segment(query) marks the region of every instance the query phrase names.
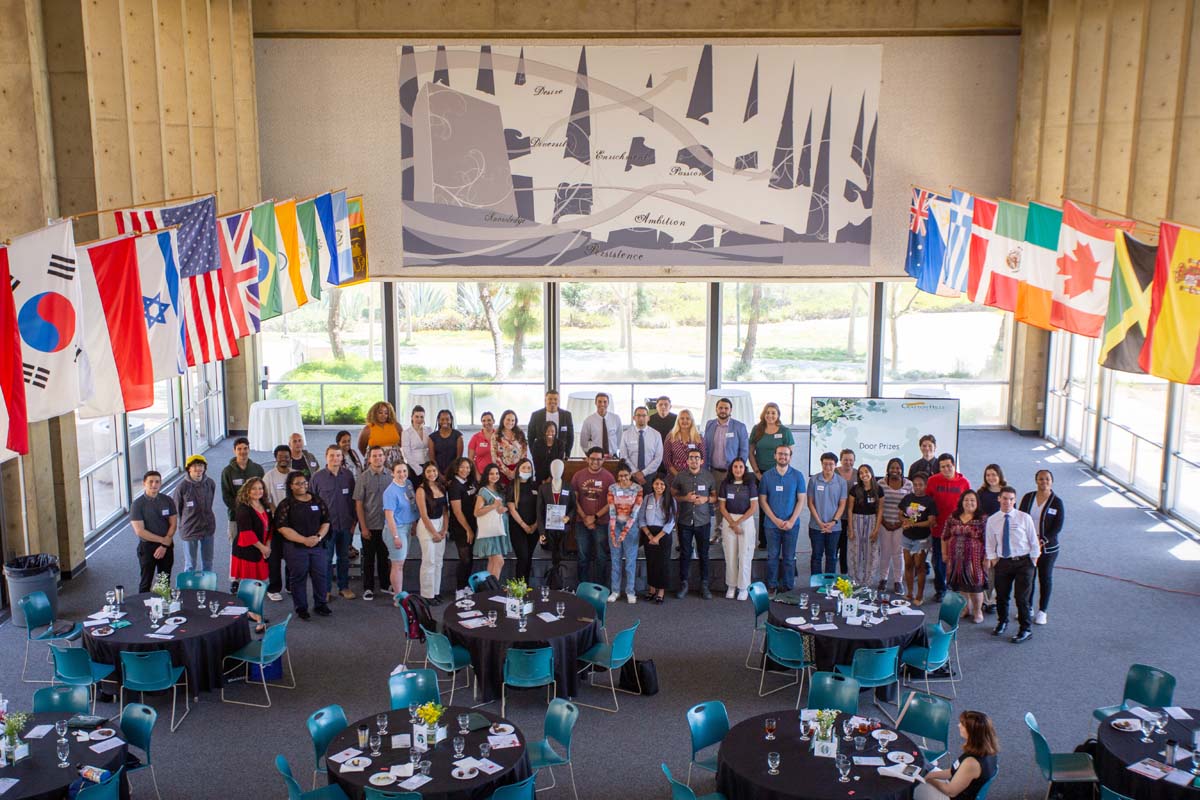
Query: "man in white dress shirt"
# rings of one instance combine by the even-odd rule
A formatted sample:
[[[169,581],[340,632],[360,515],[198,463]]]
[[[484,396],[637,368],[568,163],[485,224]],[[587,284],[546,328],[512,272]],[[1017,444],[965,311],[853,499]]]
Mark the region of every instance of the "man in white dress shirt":
[[[632,480],[648,490],[651,479],[657,472],[662,460],[663,450],[662,437],[658,432],[649,426],[649,412],[643,405],[634,410],[634,424],[629,426],[624,430],[620,443],[620,449],[625,461],[633,471]]]
[[[994,636],[1004,635],[1008,624],[1008,605],[1010,594],[1015,593],[1019,630],[1010,640],[1015,644],[1030,639],[1032,622],[1031,607],[1033,578],[1037,561],[1040,555],[1040,546],[1036,527],[1030,515],[1016,508],[1016,490],[1006,485],[1001,491],[999,499],[1000,511],[988,517],[985,529],[985,557],[987,566],[994,568],[996,595],[997,624],[992,632]]]
[[[599,392],[595,398],[596,412],[588,416],[581,425],[579,435],[581,449],[586,453],[593,447],[600,447],[606,458],[612,458],[621,454],[620,443],[622,422],[618,415],[609,411],[610,397],[606,392]]]

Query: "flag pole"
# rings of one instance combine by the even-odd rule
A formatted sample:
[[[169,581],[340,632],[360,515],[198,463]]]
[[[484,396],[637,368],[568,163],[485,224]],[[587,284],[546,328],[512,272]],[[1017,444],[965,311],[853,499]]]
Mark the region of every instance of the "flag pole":
[[[916,184],[911,184],[911,188],[917,189],[939,195],[942,193],[940,190],[934,190],[927,187]]]
[[[251,211],[258,206],[269,202],[274,204],[275,198],[271,198],[269,199],[260,201],[250,206],[223,213],[219,213],[217,217],[226,217],[244,212]]]
[[[101,209],[68,216],[64,219],[78,220],[86,218],[128,209],[141,208],[160,205],[166,203],[174,203],[197,199],[210,196],[216,196],[211,192],[206,192],[184,197],[163,199],[105,209]]]
[[[161,233],[170,230],[179,230],[181,226],[177,225],[172,225],[160,228],[142,231],[132,231],[120,234],[110,237],[103,237],[82,242],[76,242],[76,247],[83,247],[102,242],[114,241],[126,238],[134,238]]]
[[[1060,196],[1060,200],[1068,200],[1078,205],[1087,207],[1104,213],[1117,215],[1122,218],[1151,227],[1156,228],[1156,224],[1152,222],[1134,217],[1123,212],[1103,207],[1095,204],[1077,200],[1064,196]]]

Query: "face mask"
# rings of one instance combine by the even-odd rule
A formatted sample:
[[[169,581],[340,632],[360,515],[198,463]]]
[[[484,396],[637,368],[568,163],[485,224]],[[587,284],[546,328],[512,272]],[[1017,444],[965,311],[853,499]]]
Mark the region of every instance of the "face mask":
[[[533,477],[531,472],[522,472],[518,474],[522,480],[529,480]]]

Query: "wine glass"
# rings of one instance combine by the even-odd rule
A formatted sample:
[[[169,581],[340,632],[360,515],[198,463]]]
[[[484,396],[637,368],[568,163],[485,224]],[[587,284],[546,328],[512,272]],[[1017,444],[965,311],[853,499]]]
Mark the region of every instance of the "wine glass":
[[[1191,752],[1192,774],[1195,775],[1200,776],[1200,748],[1193,748]]]
[[[528,623],[528,619],[527,614],[521,613],[518,618],[518,631],[523,633],[527,631]]]
[[[810,724],[809,720],[801,719],[799,724],[800,736],[800,741],[810,741]]]
[[[850,742],[852,739],[856,726],[852,721],[852,717],[848,716],[842,720],[843,737],[843,741]]]
[[[70,746],[68,740],[64,737],[60,737],[56,743],[56,754],[59,760],[58,768],[66,768],[70,766],[69,759]]]
[[[541,598],[542,602],[548,602],[549,598],[550,590],[547,585],[542,585],[540,589]]]
[[[851,762],[849,757],[844,754],[838,754],[835,760],[835,764],[840,775],[839,782],[846,783],[850,781],[849,775],[851,768]]]
[[[802,610],[806,609],[808,605],[809,599],[807,594],[801,594],[799,600],[799,608]]]
[[[152,630],[159,628],[159,621],[161,617],[161,605],[155,604],[149,607],[149,617]]]
[[[777,718],[766,718],[764,723],[765,737],[766,740],[775,740],[775,733],[777,725]]]
[[[203,590],[197,590],[197,598],[200,610],[204,610],[206,603],[206,592]]]
[[[415,725],[418,723],[417,713],[419,706],[419,704],[415,702],[409,703],[408,709],[410,716],[410,724]]]
[[[489,627],[495,627],[497,621],[498,615],[497,611],[493,610],[489,610],[487,613],[487,618]]]
[[[773,775],[778,775],[781,756],[779,752],[769,752],[767,756],[768,774]]]
[[[55,726],[55,732],[59,738],[63,738],[66,736],[68,729],[68,724],[66,719],[56,721]]]
[[[465,750],[466,742],[464,736],[455,736],[452,741],[455,759],[459,759],[463,757]]]
[[[389,722],[387,713],[381,713],[376,715],[376,725],[380,735],[386,734]]]
[[[566,604],[562,601],[558,601],[555,608],[556,610],[556,615],[559,620],[563,619],[565,614]]]
[[[210,611],[210,618],[216,618],[219,616],[220,604],[218,601],[214,600],[209,602],[208,606]]]
[[[170,597],[172,605],[181,604],[181,600],[182,594],[181,590],[177,588],[173,588],[170,593]]]
[[[372,757],[376,757],[380,756],[381,752],[382,738],[378,733],[370,734],[369,743],[370,753]]]
[[[1152,712],[1155,716],[1155,727],[1156,733],[1162,735],[1166,733],[1166,728],[1169,720],[1169,716],[1164,710],[1159,712]]]
[[[113,590],[108,590],[105,594],[105,598],[106,604],[105,611],[110,612],[110,614],[115,605],[116,597],[116,592]]]
[[[889,731],[885,731],[878,739],[879,744],[878,748],[878,752],[883,753],[887,753],[887,748],[893,738],[893,734]]]
[[[459,728],[459,734],[466,736],[469,732],[469,728],[470,716],[464,712],[457,715],[457,721]]]
[[[1141,743],[1154,743],[1151,734],[1154,727],[1154,722],[1151,720],[1142,718],[1144,719],[1140,719],[1140,727],[1142,734]]]

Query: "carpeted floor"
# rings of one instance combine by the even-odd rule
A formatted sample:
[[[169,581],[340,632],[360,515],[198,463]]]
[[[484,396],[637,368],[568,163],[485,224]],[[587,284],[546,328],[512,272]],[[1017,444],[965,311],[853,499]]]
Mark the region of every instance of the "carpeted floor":
[[[1134,661],[1157,665],[1178,676],[1177,704],[1198,706],[1196,620],[1200,618],[1200,544],[1098,481],[1071,458],[1037,440],[1002,432],[965,432],[959,445],[965,474],[976,484],[985,463],[999,462],[1020,492],[1032,488],[1032,472],[1043,465],[1054,469],[1067,516],[1049,625],[1036,627],[1034,639],[1020,646],[988,636],[991,625],[963,624],[960,637],[965,679],[959,686],[955,709],[978,708],[993,716],[1002,742],[1001,775],[990,796],[995,799],[1041,797],[1044,792],[1022,717],[1030,709],[1036,713],[1053,749],[1070,750],[1090,733],[1092,708],[1118,701],[1126,668]],[[276,690],[270,711],[221,704],[217,696],[204,696],[176,734],[168,733],[165,717],[155,731],[154,754],[163,798],[265,798],[285,795],[271,761],[278,752],[288,756],[298,777],[310,775],[313,751],[303,721],[316,707],[340,703],[353,721],[387,706],[386,678],[404,651],[387,598],[372,601],[337,600],[332,618],[293,623],[289,639],[300,688],[294,691]],[[622,695],[619,715],[584,709],[576,731],[574,761],[581,798],[668,797],[669,792],[658,765],[665,761],[677,774],[686,772],[690,746],[683,712],[698,700],[721,699],[734,721],[795,703],[794,694],[757,698],[757,674],[743,667],[753,617],[748,603],[695,597],[661,606],[615,604],[608,615],[610,631],[641,619],[636,655],[656,661],[662,692],[647,699]],[[78,619],[100,607],[103,590],[117,583],[136,584],[133,534],[126,529],[89,554],[87,571],[63,587],[61,609],[65,617]],[[0,628],[0,689],[14,708],[28,708],[35,686],[18,681],[25,632],[5,622]],[[544,707],[531,692],[509,703],[509,715],[528,735],[539,737]],[[215,476],[230,455],[229,441],[209,453]],[[218,535],[217,565],[228,564],[228,544]],[[136,794],[146,797],[149,776],[133,777]],[[320,454],[328,433],[313,433],[310,449]],[[695,788],[711,792],[712,778],[700,772]],[[582,700],[602,703],[607,697],[586,688]],[[559,788],[541,797],[569,797],[560,775]],[[799,563],[807,566],[807,541],[802,542]],[[275,603],[275,618],[291,607]]]

